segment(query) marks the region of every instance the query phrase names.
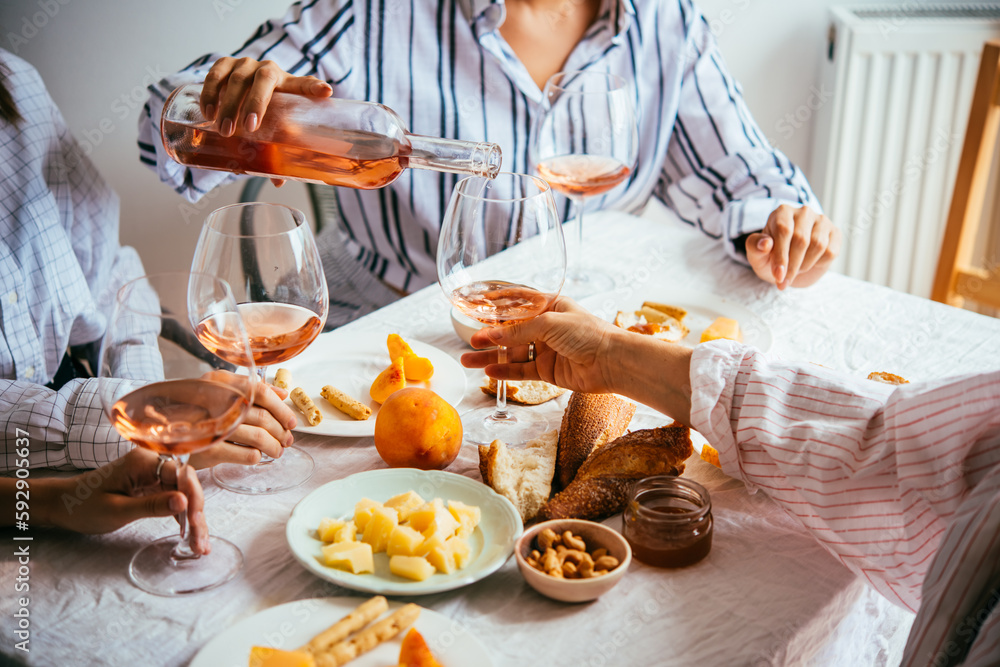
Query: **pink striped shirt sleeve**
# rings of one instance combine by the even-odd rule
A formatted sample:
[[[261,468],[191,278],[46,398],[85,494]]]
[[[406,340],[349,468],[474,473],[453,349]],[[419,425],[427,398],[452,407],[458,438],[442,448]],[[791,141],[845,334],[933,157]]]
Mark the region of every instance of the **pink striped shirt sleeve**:
[[[953,646],[955,625],[979,604],[990,581],[997,586],[1000,567],[1000,371],[895,387],[848,376],[816,365],[787,363],[729,341],[697,346],[692,361],[692,423],[718,450],[724,472],[764,491],[803,524],[835,557],[891,600],[915,612],[924,603],[949,614],[918,615],[911,638],[912,664],[935,664],[931,655]],[[977,568],[978,575],[970,578],[965,569]]]

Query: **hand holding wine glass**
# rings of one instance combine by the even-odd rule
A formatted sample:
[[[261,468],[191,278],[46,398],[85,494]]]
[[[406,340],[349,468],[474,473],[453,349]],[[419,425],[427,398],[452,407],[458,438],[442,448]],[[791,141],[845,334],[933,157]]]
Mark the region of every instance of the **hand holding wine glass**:
[[[546,310],[559,293],[565,276],[566,256],[562,229],[548,185],[540,178],[520,174],[502,173],[492,180],[475,177],[465,178],[456,185],[446,212],[438,243],[437,266],[440,285],[451,302],[466,315],[483,323],[493,325],[525,321]],[[486,445],[498,438],[510,444],[522,443],[546,431],[549,423],[542,416],[522,410],[519,414],[507,408],[505,385],[502,381],[498,386],[496,407],[468,412],[462,417],[466,440]],[[505,361],[506,349],[501,347],[497,353]],[[522,243],[522,247],[505,252]]]
[[[577,209],[577,233],[568,235],[577,241],[577,246],[570,253],[574,265],[567,274],[564,292],[577,297],[612,289],[615,281],[605,272],[583,265],[582,251],[584,199],[606,193],[625,181],[631,173],[636,161],[638,146],[638,130],[631,93],[624,79],[613,74],[587,70],[558,73],[549,78],[544,88],[542,107],[535,124],[531,158],[539,174],[554,189],[574,201]]]
[[[137,332],[158,331],[161,344],[166,331],[191,331],[195,323],[224,320],[234,328],[230,356],[253,369],[253,356],[231,291],[225,282],[209,274],[153,274],[131,281],[120,289],[107,328],[100,357],[98,390],[104,411],[120,435],[137,445],[177,461],[176,474],[178,489],[193,498],[187,466],[189,455],[225,440],[243,421],[254,402],[255,381],[232,381],[213,372],[203,373],[199,366],[180,364],[165,369],[165,380],[141,385],[114,377],[114,355],[136,338]],[[233,578],[242,569],[243,557],[236,545],[215,536],[210,553],[204,556],[205,544],[193,544],[185,514],[178,514],[181,534],[159,539],[136,553],[129,566],[130,579],[141,589],[160,595],[180,595],[211,589]],[[162,465],[155,476],[162,480]]]
[[[238,323],[245,324],[256,369],[261,381],[265,382],[268,366],[285,362],[301,353],[321,331],[327,315],[329,302],[325,276],[311,229],[301,211],[283,205],[253,202],[223,207],[211,213],[204,224],[192,264],[192,270],[214,274],[232,284],[239,314],[227,319],[217,318],[200,323],[194,328],[198,339],[211,351],[226,361],[243,366],[241,355],[232,355],[233,346],[238,349]],[[237,492],[255,494],[274,493],[296,487],[308,479],[314,470],[313,458],[303,450],[288,446],[281,453],[280,458],[262,457],[260,463],[250,467],[234,464],[221,464],[213,467],[213,477],[223,487]]]

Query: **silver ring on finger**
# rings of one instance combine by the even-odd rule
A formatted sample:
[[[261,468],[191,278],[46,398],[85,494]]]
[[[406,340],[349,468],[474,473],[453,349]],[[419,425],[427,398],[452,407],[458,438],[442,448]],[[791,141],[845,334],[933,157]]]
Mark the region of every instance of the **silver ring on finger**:
[[[536,353],[535,344],[533,341],[528,344],[528,350],[527,361],[532,363],[535,359]]]
[[[168,460],[168,458],[162,456],[158,458],[158,459],[154,474],[157,481],[161,483],[163,482],[161,474],[163,466]]]

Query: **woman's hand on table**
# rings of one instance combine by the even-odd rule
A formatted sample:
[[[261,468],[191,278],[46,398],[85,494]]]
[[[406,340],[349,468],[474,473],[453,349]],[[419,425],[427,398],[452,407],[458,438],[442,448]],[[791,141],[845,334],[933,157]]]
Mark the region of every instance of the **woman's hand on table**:
[[[746,243],[746,252],[748,260],[755,273],[764,281],[776,285],[781,291],[789,286],[806,287],[817,281],[828,269],[839,253],[841,244],[841,233],[827,217],[805,206],[798,208],[788,205],[781,205],[771,213],[763,230],[748,237]]]
[[[111,532],[141,518],[176,516],[185,512],[191,529],[192,547],[197,553],[205,554],[210,551],[202,488],[193,469],[189,465],[179,481],[175,461],[165,461],[157,476],[158,455],[152,451],[137,447],[117,460],[102,467],[72,477],[32,478],[31,485],[33,514],[38,517],[39,523],[87,534],[98,534]]]
[[[297,417],[290,407],[282,401],[288,396],[288,391],[255,380],[254,403],[243,422],[226,441],[192,454],[190,458],[190,464],[198,470],[221,463],[252,465],[259,462],[263,453],[276,459],[281,456],[283,449],[295,442],[291,430],[297,423]],[[203,377],[226,383],[245,383],[250,381],[247,377],[223,371],[211,371]]]

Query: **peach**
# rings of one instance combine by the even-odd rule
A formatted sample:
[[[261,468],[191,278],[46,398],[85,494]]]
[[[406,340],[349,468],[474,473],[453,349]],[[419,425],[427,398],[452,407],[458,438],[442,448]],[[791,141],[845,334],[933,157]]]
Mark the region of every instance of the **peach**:
[[[372,399],[379,403],[383,403],[395,392],[406,387],[406,382],[404,372],[404,361],[402,357],[396,357],[392,362],[390,366],[379,374],[374,381],[370,389],[370,395]]]
[[[455,460],[461,448],[463,433],[461,421],[457,410],[434,392],[423,388],[412,387],[397,390],[385,400],[376,418],[374,437],[377,452],[390,467],[412,467],[426,470],[445,468]]]

